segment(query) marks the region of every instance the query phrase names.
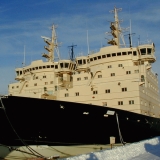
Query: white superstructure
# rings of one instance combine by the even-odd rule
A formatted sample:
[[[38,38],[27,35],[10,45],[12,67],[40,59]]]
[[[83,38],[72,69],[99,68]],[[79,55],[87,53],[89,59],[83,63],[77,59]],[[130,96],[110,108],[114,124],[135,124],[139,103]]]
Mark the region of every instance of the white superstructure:
[[[42,37],[48,46],[44,48],[48,51],[48,54],[43,54],[43,57],[47,58],[48,62],[43,62],[42,60],[34,61],[28,66],[24,66],[23,68],[16,68],[16,72],[17,74],[16,79],[18,82],[9,85],[9,95],[42,98],[54,100],[59,100],[75,102],[117,108],[155,117],[160,117],[159,93],[158,84],[158,75],[152,71],[152,66],[150,65],[156,61],[155,55],[155,47],[154,43],[139,45],[136,47],[131,47],[133,46],[123,48],[120,44],[120,37],[122,37],[122,32],[119,26],[119,22],[117,13],[118,9],[114,7],[115,21],[110,24],[111,33],[114,39],[107,41],[112,46],[107,46],[100,49],[97,53],[93,53],[86,56],[77,57],[75,61],[69,60],[64,60],[54,61],[54,51],[58,45],[56,40],[55,27],[52,27],[52,40],[46,37]]]

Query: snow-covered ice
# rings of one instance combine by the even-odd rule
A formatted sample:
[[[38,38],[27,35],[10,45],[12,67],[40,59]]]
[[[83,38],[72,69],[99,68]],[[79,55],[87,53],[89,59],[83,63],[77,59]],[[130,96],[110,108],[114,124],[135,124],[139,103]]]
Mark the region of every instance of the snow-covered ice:
[[[128,144],[124,146],[113,148],[112,150],[108,150],[108,149],[97,152],[90,153],[77,156],[73,157],[66,158],[65,160],[160,160],[160,137],[154,137],[156,138],[149,139],[142,141],[130,144]]]

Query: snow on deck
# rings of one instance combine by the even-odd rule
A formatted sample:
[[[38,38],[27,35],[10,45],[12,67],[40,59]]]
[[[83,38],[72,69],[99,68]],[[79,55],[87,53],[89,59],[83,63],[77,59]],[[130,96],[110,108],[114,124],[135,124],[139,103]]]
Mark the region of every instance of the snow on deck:
[[[160,160],[160,137],[154,137],[156,138],[149,139],[142,141],[130,144],[128,144],[124,146],[114,148],[111,150],[103,150],[98,152],[94,152],[77,156],[64,159],[62,160]]]

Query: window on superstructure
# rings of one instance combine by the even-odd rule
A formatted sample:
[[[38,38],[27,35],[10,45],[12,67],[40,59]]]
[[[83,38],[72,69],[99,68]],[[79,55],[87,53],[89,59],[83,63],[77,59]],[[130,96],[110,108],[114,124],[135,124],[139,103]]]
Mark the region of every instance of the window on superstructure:
[[[34,83],[34,86],[37,86],[37,83]]]
[[[106,93],[110,93],[110,89],[106,89],[105,92]]]
[[[38,70],[38,67],[35,67],[36,70]]]
[[[128,55],[132,55],[132,51],[130,51],[129,50]]]
[[[111,76],[115,76],[115,73],[111,73]]]
[[[102,55],[102,58],[106,58],[106,55]]]
[[[47,68],[50,68],[50,65],[47,65]]]
[[[16,71],[17,76],[19,76],[19,71]]]
[[[63,63],[60,63],[60,67],[63,68]]]
[[[59,90],[58,89],[58,86],[55,86],[55,91]]]
[[[19,86],[15,87],[18,88],[19,88]]]
[[[46,75],[44,75],[43,78],[46,78]]]
[[[93,58],[90,58],[90,61],[93,61]]]
[[[121,56],[121,52],[119,52],[118,51],[117,56]]]
[[[112,65],[108,65],[108,68],[112,68]]]
[[[101,59],[101,56],[98,56],[98,59]]]
[[[133,51],[133,55],[136,56],[137,55],[137,51]]]
[[[112,57],[116,56],[116,53],[112,53]]]
[[[48,82],[45,82],[45,85],[48,85]]]
[[[122,52],[122,55],[127,55],[127,52]]]
[[[84,77],[84,80],[88,80],[88,77]]]
[[[38,77],[37,75],[35,79],[38,79]]]
[[[126,86],[125,88],[122,88],[122,92],[126,92],[127,90]]]
[[[47,66],[43,66],[43,69],[47,68],[45,67]]]
[[[69,97],[69,93],[65,93],[65,97]]]
[[[82,60],[78,60],[78,64],[81,65],[82,65]]]
[[[20,71],[20,75],[22,75],[22,71]]]
[[[50,81],[50,84],[53,84],[53,81]]]
[[[42,69],[42,66],[39,66],[39,69]]]
[[[129,104],[131,105],[134,104],[134,100],[129,100]]]
[[[97,60],[97,57],[94,57],[94,60]]]
[[[32,68],[32,70],[35,70],[35,68]]]
[[[147,48],[147,54],[150,55],[151,55],[152,49],[151,48]]]
[[[126,74],[131,74],[131,71],[126,71]]]
[[[54,68],[54,65],[51,65],[51,68]]]
[[[58,69],[58,65],[55,65],[55,69]]]
[[[96,91],[93,91],[93,94],[98,94],[98,93],[97,89]]]
[[[142,48],[141,50],[140,48],[141,55],[146,55],[146,48]]]
[[[118,105],[123,105],[123,101],[118,101]]]
[[[14,86],[12,86],[12,89],[14,89]]]
[[[86,60],[84,58],[83,60],[83,64],[86,64]]]
[[[77,81],[80,81],[81,80],[80,76],[78,79],[77,77]]]
[[[70,63],[65,63],[65,68],[68,68],[69,64]]]
[[[111,54],[107,54],[107,57],[111,57]]]
[[[141,82],[145,82],[145,78],[144,75],[141,75]]]
[[[26,84],[26,87],[28,87],[28,84]]]
[[[75,96],[79,96],[79,92],[77,92],[76,91]]]
[[[139,70],[136,70],[133,72],[138,73],[139,73]]]
[[[102,75],[98,75],[98,78],[102,78]]]
[[[118,67],[123,67],[123,65],[122,64],[118,64]]]

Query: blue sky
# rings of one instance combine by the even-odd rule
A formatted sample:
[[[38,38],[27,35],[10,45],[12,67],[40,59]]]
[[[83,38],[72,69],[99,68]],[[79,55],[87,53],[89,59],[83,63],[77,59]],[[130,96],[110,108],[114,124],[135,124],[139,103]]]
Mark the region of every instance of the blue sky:
[[[142,0],[97,0],[78,0],[80,1],[72,0],[28,0],[7,0],[3,1],[1,0],[0,3],[0,93],[6,94],[8,89],[8,84],[14,81],[15,75],[14,68],[22,66],[23,59],[24,47],[25,44],[26,62],[27,66],[33,60],[42,59],[41,54],[45,52],[44,47],[45,44],[41,36],[46,36],[50,37],[51,33],[50,27],[51,27],[53,23],[58,25],[57,31],[58,41],[62,43],[59,49],[62,58],[69,58],[69,52],[68,48],[72,43],[77,45],[75,52],[76,55],[87,55],[87,39],[86,37],[88,29],[90,51],[98,51],[100,47],[107,44],[105,32],[109,31],[109,21],[113,21],[113,14],[109,13],[115,6],[123,9],[119,14],[119,18],[123,20],[121,27],[125,28],[129,27],[130,19],[132,24],[132,32],[136,34],[133,37],[133,43],[134,45],[138,44],[139,35],[141,41],[152,40],[155,44],[157,61],[153,66],[153,70],[160,75],[159,65],[160,67],[160,58],[159,54],[160,48],[160,43],[159,39],[160,31],[160,1]],[[126,35],[126,43],[129,43]],[[127,32],[123,34],[129,34]]]

